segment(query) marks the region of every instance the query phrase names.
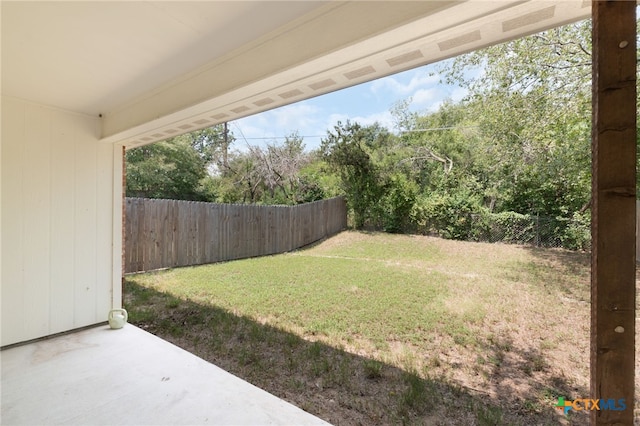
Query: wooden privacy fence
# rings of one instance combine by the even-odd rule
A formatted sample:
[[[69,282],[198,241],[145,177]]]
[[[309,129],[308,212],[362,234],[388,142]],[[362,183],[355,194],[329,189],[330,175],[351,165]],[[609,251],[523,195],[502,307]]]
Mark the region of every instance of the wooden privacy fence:
[[[125,273],[138,272],[170,267],[187,266],[287,252],[304,246],[336,233],[346,228],[346,204],[344,198],[336,198],[293,206],[271,206],[224,204],[170,200],[126,198],[125,248]]]

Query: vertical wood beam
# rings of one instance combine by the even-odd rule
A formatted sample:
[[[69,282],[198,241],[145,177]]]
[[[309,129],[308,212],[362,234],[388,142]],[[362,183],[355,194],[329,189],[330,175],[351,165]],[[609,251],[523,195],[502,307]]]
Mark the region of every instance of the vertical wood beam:
[[[631,1],[602,1],[592,0],[593,29],[593,57],[592,193],[591,337],[591,398],[625,400],[626,409],[621,411],[607,410],[591,411],[591,425],[633,424],[634,398],[635,326],[635,279],[636,155],[636,3]]]
[[[113,227],[112,236],[112,286],[111,309],[119,308],[123,306],[124,298],[124,266],[123,262],[125,251],[124,229],[125,223],[125,212],[123,203],[125,194],[125,167],[124,146],[120,145],[113,145],[112,164],[113,170],[112,181],[113,179],[112,210]]]
[[[126,177],[126,149],[124,144],[121,149],[121,160],[122,176],[121,183],[122,187],[121,202],[122,225],[121,236],[121,300],[121,309],[125,304],[125,293],[126,251]]]

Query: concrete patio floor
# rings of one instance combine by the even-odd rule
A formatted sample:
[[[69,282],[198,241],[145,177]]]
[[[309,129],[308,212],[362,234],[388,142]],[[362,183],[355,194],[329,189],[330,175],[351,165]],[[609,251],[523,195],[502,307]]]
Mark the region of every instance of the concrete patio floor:
[[[324,425],[329,424],[296,407],[169,343],[128,323],[123,329],[113,330],[104,325],[0,351],[2,371],[0,423],[4,425],[49,425],[54,424],[77,425],[149,425],[207,424],[218,425]]]

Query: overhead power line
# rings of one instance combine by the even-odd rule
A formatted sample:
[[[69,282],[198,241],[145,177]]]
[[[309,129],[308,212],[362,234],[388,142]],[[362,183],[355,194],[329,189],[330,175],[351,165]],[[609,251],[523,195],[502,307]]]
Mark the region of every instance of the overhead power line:
[[[275,136],[255,137],[244,137],[245,140],[259,140],[278,139],[284,139],[289,138],[292,136],[290,135],[288,136]],[[297,135],[297,137],[302,138],[309,138],[324,137],[327,135]]]
[[[477,126],[457,126],[441,127],[431,128],[419,129],[405,130],[399,132],[401,133],[411,133],[429,131],[435,131],[450,130],[459,129],[476,128],[481,127],[476,125]]]

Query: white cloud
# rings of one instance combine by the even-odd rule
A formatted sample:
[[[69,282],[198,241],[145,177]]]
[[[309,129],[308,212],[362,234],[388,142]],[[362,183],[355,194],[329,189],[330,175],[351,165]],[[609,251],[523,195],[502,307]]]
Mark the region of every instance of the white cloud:
[[[388,110],[383,112],[378,112],[362,116],[359,115],[351,116],[344,114],[332,114],[328,117],[326,129],[332,130],[339,120],[344,125],[348,120],[352,123],[357,123],[363,126],[371,125],[377,122],[381,125],[391,130],[394,126],[394,121],[392,115]]]
[[[314,126],[318,121],[317,114],[320,114],[320,109],[316,106],[303,102],[282,107],[268,112],[267,115],[270,115],[274,119],[275,127],[296,129],[303,130]]]
[[[440,78],[438,75],[428,75],[425,70],[416,70],[412,75],[410,80],[408,82],[404,82],[396,76],[390,76],[374,81],[371,85],[371,91],[376,94],[385,91],[389,92],[396,96],[411,96],[415,91],[425,87],[432,86],[438,83]]]
[[[424,107],[428,106],[435,101],[439,93],[439,90],[432,88],[430,89],[419,89],[413,94],[412,98],[411,107]]]
[[[330,114],[327,118],[326,129],[331,130],[333,130],[334,126],[339,122],[346,123],[347,119],[353,121],[351,117],[349,115],[345,114],[340,114],[332,113],[334,114]]]
[[[438,111],[440,107],[444,104],[444,99],[441,99],[439,100],[428,107],[425,111],[427,113],[434,113]]]
[[[436,111],[445,97],[458,101],[466,95],[466,90],[456,87],[439,85],[440,75],[430,75],[428,69],[421,68],[380,79],[376,81],[290,105],[238,120],[232,124],[231,129],[238,140],[238,147],[246,145],[242,136],[252,145],[261,145],[275,141],[281,142],[284,137],[296,132],[303,137],[307,149],[315,149],[320,145],[320,141],[339,121],[344,124],[347,120],[367,126],[377,122],[390,130],[394,131],[394,119],[390,110],[397,101],[411,98],[409,109],[418,113]]]
[[[233,122],[232,131],[233,129],[244,134],[244,138],[284,137],[296,131],[303,132],[316,126],[320,120],[321,109],[316,106],[304,103],[293,104],[255,115],[246,117]]]
[[[464,88],[460,87],[455,87],[457,88],[454,88],[450,95],[451,100],[454,102],[458,102],[460,101],[469,94],[468,90]]]
[[[247,148],[247,145],[261,145],[266,142],[269,142],[277,136],[274,132],[270,130],[268,126],[261,124],[263,117],[255,116],[257,117],[249,117],[231,122],[229,128],[236,140],[234,144],[234,148],[243,151]]]
[[[455,103],[460,102],[464,97],[468,95],[468,90],[458,87],[445,89],[441,88],[423,89],[417,91],[411,99],[410,108],[415,111],[420,112],[432,113],[437,111],[447,99]]]
[[[352,118],[352,121],[357,122],[362,125],[365,126],[371,125],[377,122],[384,127],[391,129],[394,127],[394,121],[392,116],[389,111],[380,112],[371,114],[364,116],[357,116]]]

